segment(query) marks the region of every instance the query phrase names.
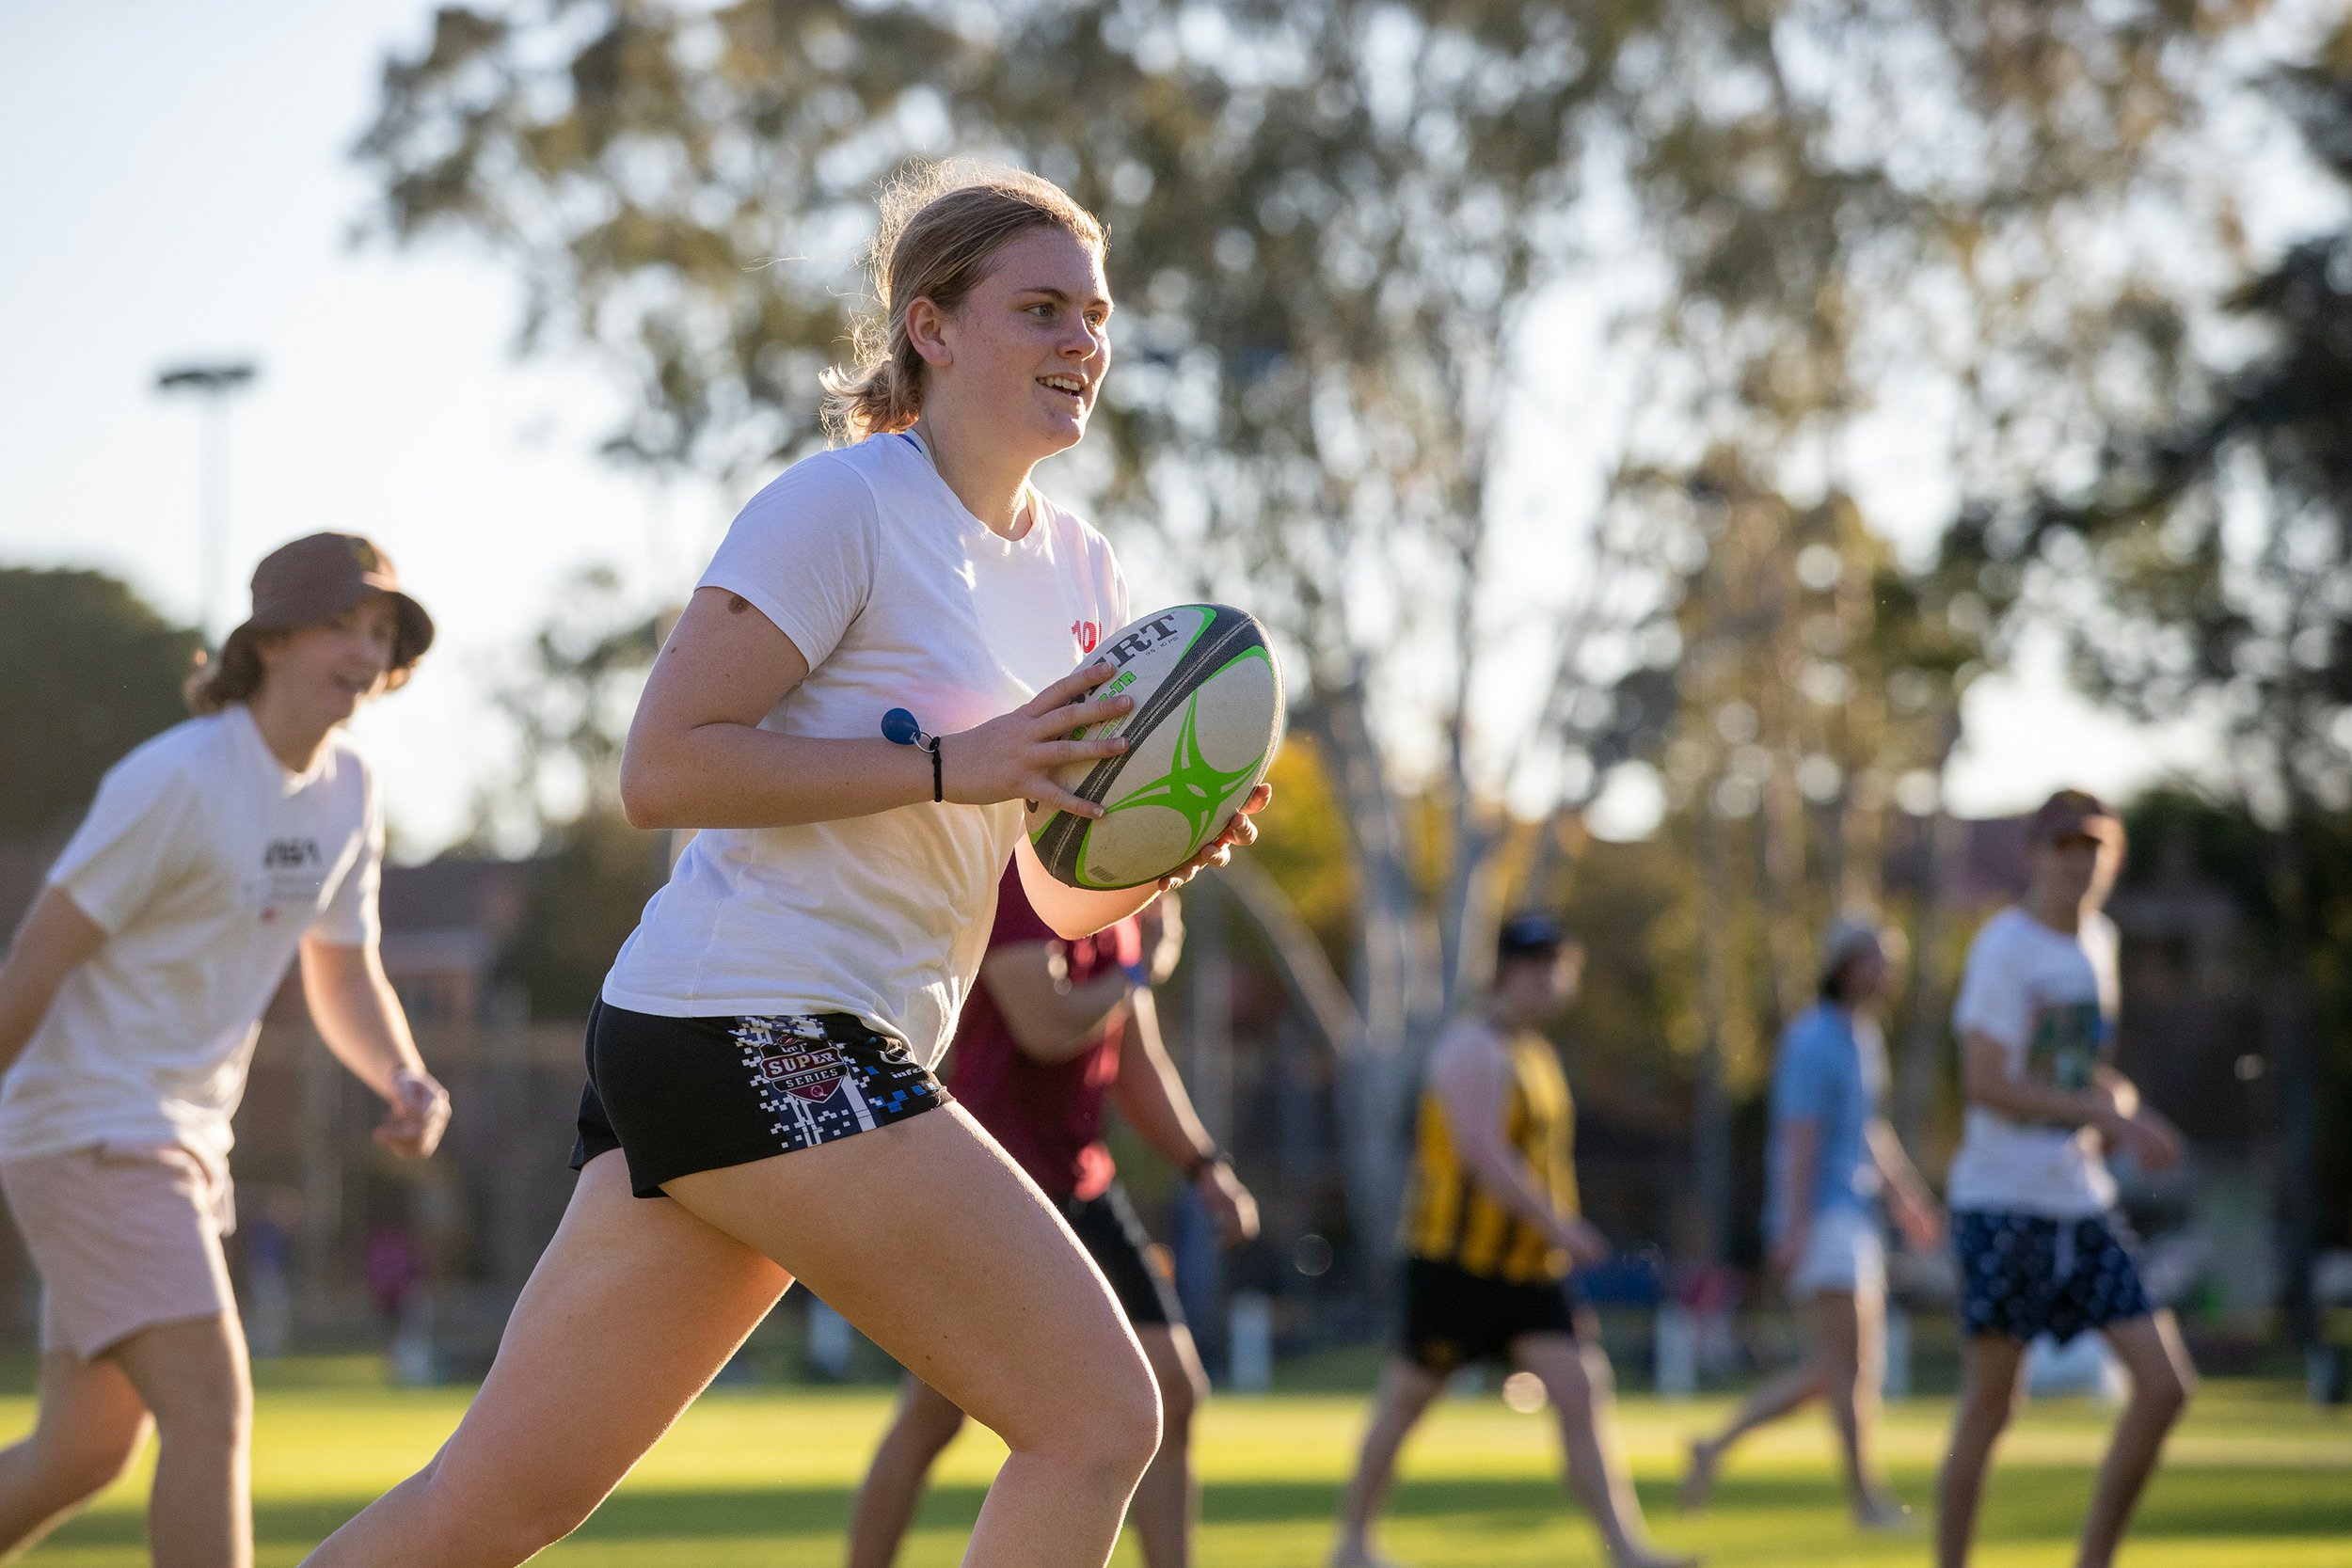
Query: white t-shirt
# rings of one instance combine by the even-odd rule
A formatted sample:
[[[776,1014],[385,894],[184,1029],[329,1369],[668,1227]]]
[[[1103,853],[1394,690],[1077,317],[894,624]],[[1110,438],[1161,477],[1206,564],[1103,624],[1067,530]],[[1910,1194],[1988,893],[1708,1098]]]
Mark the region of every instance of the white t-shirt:
[[[767,485],[735,520],[700,583],[740,594],[792,640],[811,672],[762,721],[762,729],[809,737],[878,738],[885,711],[903,706],[931,734],[952,734],[1008,712],[1070,672],[1104,632],[1128,619],[1126,590],[1106,542],[1087,523],[1039,496],[1018,541],[994,534],[959,501],[913,436],[893,434],[805,458]],[[601,990],[608,1005],[665,1017],[707,1017],[844,1012],[901,1039],[927,1065],[943,1052],[989,937],[997,882],[1022,832],[1019,801],[976,806],[925,801],[859,817],[781,828],[705,830],[696,834],[620,953]]]
[[[2103,913],[2085,917],[2078,935],[2062,934],[2013,906],[1992,916],[1972,942],[1954,1015],[1956,1030],[1981,1032],[2005,1047],[2010,1077],[2072,1091],[2090,1086],[2094,1068],[2112,1057],[2119,995],[2117,930]],[[2090,1130],[2018,1123],[1979,1105],[1970,1105],[1947,1182],[1947,1202],[1954,1209],[2002,1211],[2056,1218],[2082,1217],[2106,1212],[2116,1201],[2116,1188]]]
[[[375,942],[384,825],[375,788],[358,752],[336,733],[308,775],[291,775],[269,750],[242,703],[179,724],[137,747],[106,773],[90,811],[47,877],[107,934],[97,953],[71,971],[20,1058],[0,1081],[0,1158],[29,1157],[99,1145],[183,1146],[216,1168],[225,1161],[260,1020],[306,934],[355,947]]]

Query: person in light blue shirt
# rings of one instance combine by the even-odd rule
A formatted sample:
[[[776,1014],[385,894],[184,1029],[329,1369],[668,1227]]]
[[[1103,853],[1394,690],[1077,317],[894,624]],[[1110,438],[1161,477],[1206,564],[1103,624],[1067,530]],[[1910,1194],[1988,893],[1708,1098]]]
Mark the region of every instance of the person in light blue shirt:
[[[1804,1362],[1759,1389],[1719,1434],[1692,1441],[1683,1500],[1689,1509],[1703,1506],[1724,1455],[1741,1436],[1820,1398],[1826,1401],[1842,1442],[1850,1497],[1858,1526],[1869,1529],[1908,1528],[1909,1513],[1885,1487],[1871,1452],[1883,1356],[1885,1270],[1880,1214],[1882,1195],[1912,1245],[1924,1249],[1940,1245],[1942,1224],[1934,1200],[1884,1117],[1887,1062],[1876,1015],[1891,974],[1887,940],[1874,922],[1850,914],[1833,923],[1822,942],[1820,998],[1783,1030],[1772,1076],[1765,1227],[1771,1265],[1804,1323],[1808,1348]]]

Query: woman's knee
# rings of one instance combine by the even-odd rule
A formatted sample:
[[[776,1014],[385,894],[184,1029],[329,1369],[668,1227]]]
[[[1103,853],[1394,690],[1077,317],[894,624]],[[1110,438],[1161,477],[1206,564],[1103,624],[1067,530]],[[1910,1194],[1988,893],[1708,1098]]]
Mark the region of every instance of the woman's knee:
[[[512,1568],[570,1535],[591,1515],[602,1498],[488,1481],[488,1478],[456,1475],[438,1455],[392,1495],[405,1494],[410,1509],[402,1529],[414,1544],[420,1559],[458,1568]]]
[[[1083,1391],[1066,1387],[1057,1412],[1024,1441],[1008,1439],[1011,1446],[1100,1476],[1111,1486],[1129,1489],[1152,1461],[1161,1442],[1164,1418],[1159,1382],[1146,1359],[1138,1353],[1113,1359]]]

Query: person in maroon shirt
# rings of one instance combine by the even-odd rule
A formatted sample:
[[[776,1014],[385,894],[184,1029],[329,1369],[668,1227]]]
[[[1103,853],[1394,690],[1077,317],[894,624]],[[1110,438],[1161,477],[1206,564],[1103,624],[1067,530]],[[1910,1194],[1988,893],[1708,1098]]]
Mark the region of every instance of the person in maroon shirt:
[[[1144,1141],[1184,1171],[1228,1246],[1254,1238],[1259,1224],[1254,1201],[1200,1124],[1159,1037],[1151,990],[1174,969],[1183,940],[1175,897],[1166,894],[1137,916],[1074,942],[1057,938],[1030,908],[1014,870],[1002,881],[990,946],[958,1025],[947,1068],[947,1088],[1058,1208],[1101,1271],[1134,1328],[1160,1386],[1164,1422],[1161,1447],[1135,1493],[1128,1513],[1149,1568],[1187,1568],[1195,1502],[1187,1443],[1191,1417],[1207,1393],[1207,1381],[1166,1267],[1120,1186],[1101,1130],[1104,1100],[1112,1100]],[[910,1373],[857,1500],[849,1544],[849,1568],[890,1568],[933,1463],[966,1418],[961,1409]]]

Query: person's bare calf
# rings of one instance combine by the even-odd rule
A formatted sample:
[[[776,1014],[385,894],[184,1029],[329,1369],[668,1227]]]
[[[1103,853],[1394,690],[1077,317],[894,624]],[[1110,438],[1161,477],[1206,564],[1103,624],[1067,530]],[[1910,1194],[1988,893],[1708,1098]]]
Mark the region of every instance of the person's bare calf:
[[[1984,1477],[1994,1446],[2021,1402],[2026,1345],[2002,1336],[1980,1334],[1967,1338],[1963,1349],[1961,1393],[1947,1457],[1938,1478],[1936,1537],[1938,1568],[1964,1568],[1971,1548]]]
[[[2080,1545],[2076,1568],[2108,1568],[2140,1497],[2159,1459],[2164,1443],[2196,1390],[2196,1374],[2169,1311],[2110,1324],[2102,1332],[2125,1367],[2131,1382],[2131,1395],[2114,1431],[2096,1482]]]
[[[1147,1568],[1189,1568],[1191,1537],[1197,1512],[1197,1497],[1190,1454],[1191,1419],[1208,1394],[1207,1379],[1187,1329],[1153,1324],[1137,1330],[1137,1336],[1159,1388],[1162,1413],[1161,1443],[1128,1505],[1128,1527],[1140,1545]]]
[[[1442,1377],[1397,1355],[1385,1361],[1372,1417],[1354,1473],[1341,1498],[1338,1539],[1329,1560],[1329,1568],[1394,1568],[1390,1560],[1376,1552],[1371,1543],[1372,1530],[1393,1479],[1395,1464],[1403,1443],[1445,1386]]]
[[[45,1353],[40,1362],[35,1431],[0,1451],[0,1560],[28,1548],[125,1473],[151,1431],[151,1418],[122,1370],[109,1358],[84,1361],[69,1350]]]
[[[1520,1337],[1511,1347],[1516,1360],[1541,1381],[1557,1417],[1570,1488],[1599,1529],[1613,1568],[1695,1568],[1696,1557],[1659,1552],[1648,1538],[1646,1525],[1621,1455],[1615,1450],[1612,1424],[1613,1377],[1603,1352],[1566,1334],[1538,1334]]]
[[[921,1498],[930,1467],[966,1422],[964,1413],[912,1373],[904,1376],[891,1424],[878,1447],[853,1507],[846,1560],[847,1568],[891,1568]]]

